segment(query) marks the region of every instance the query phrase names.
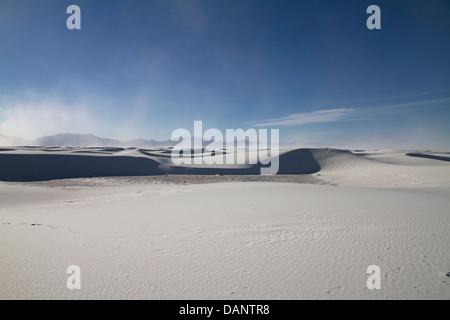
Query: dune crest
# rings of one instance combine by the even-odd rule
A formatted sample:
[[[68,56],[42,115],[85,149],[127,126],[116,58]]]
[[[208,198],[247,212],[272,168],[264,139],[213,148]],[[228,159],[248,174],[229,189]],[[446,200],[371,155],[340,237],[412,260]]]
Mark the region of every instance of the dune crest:
[[[221,165],[173,165],[170,155],[171,148],[156,148],[152,149],[111,147],[43,147],[32,146],[28,147],[7,147],[0,149],[0,181],[41,181],[58,179],[103,177],[170,175],[231,175],[244,176],[260,174],[261,164]],[[324,182],[346,186],[381,187],[433,187],[448,186],[450,182],[450,165],[448,153],[386,150],[378,151],[346,150],[323,148],[319,149],[280,149],[278,175],[314,175]],[[242,150],[235,152],[246,152]]]

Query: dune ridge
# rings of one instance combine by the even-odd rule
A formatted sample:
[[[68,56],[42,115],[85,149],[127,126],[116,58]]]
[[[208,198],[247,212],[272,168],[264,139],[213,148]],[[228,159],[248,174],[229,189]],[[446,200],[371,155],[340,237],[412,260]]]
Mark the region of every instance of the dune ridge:
[[[0,181],[19,182],[77,178],[135,176],[174,175],[260,175],[261,164],[224,165],[173,165],[170,155],[171,148],[156,148],[152,149],[113,147],[44,147],[31,146],[27,147],[6,147],[0,149]],[[423,185],[438,186],[447,185],[450,181],[450,164],[446,152],[384,150],[380,151],[357,151],[325,148],[313,149],[280,149],[278,175],[296,175],[303,174],[314,175],[320,179],[345,186],[360,185],[362,180],[366,186],[392,186]],[[234,152],[246,152],[244,150]]]

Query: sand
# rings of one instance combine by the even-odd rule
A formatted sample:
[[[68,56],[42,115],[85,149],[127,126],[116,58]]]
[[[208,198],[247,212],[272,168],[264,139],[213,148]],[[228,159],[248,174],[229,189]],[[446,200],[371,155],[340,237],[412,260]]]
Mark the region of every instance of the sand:
[[[280,161],[283,175],[275,176],[250,175],[256,168],[240,167],[216,176],[199,168],[185,170],[190,175],[172,175],[170,165],[166,160],[167,150],[84,148],[11,148],[0,152],[0,177],[0,249],[0,299],[450,299],[450,166],[449,153],[387,150],[379,151],[358,151],[323,149],[283,150]],[[152,162],[151,169],[163,173],[148,176],[144,171],[130,177],[120,165],[118,176],[88,177],[108,156],[121,164],[132,162],[132,157]],[[66,286],[68,265],[78,265],[81,270],[81,290],[69,290]],[[368,265],[378,265],[381,270],[381,290],[369,290],[366,285]],[[94,164],[87,170],[68,170],[68,179],[52,180],[73,157],[86,157],[69,163]],[[33,156],[51,158],[54,168],[45,169],[43,162],[33,167]],[[20,165],[42,170],[30,179],[20,171]],[[307,174],[293,174],[304,171],[314,171]],[[172,172],[183,172],[181,167]]]

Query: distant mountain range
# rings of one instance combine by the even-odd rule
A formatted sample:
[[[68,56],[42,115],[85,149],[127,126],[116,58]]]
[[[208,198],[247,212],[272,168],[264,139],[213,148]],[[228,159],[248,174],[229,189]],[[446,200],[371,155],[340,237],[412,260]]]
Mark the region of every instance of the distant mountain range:
[[[80,147],[91,147],[95,146],[100,147],[141,147],[146,148],[169,147],[176,145],[177,143],[169,140],[165,141],[138,139],[130,141],[122,141],[98,137],[92,134],[60,134],[42,137],[35,140],[28,140],[15,137],[11,137],[0,134],[0,146],[22,146],[26,145],[35,146],[57,146]]]
[[[67,133],[65,134],[60,134],[42,137],[35,140],[29,140],[16,137],[7,136],[0,134],[0,146],[49,146],[72,147],[126,147],[149,148],[162,148],[173,147],[179,143],[176,141],[174,142],[170,140],[163,141],[139,139],[128,141],[122,141],[114,139],[103,138],[90,134],[71,134]],[[193,147],[195,143],[202,144],[204,148],[212,142],[209,141],[198,142],[202,139],[191,137],[191,143]]]

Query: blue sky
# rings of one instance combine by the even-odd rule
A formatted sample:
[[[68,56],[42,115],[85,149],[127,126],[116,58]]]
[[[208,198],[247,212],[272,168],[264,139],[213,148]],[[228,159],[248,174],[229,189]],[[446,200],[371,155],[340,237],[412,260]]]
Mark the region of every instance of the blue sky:
[[[380,1],[351,0],[329,1],[204,0],[161,0],[157,1],[77,0],[1,0],[0,5],[0,134],[30,138],[59,133],[92,133],[100,136],[123,139],[142,138],[164,140],[169,139],[172,131],[181,127],[193,131],[193,120],[203,120],[204,128],[280,128],[281,142],[309,146],[328,146],[366,148],[405,148],[450,149],[450,3],[445,0],[400,0]],[[66,8],[72,4],[80,6],[82,14],[82,30],[68,30]],[[374,3],[381,8],[381,30],[368,30],[366,8]]]

